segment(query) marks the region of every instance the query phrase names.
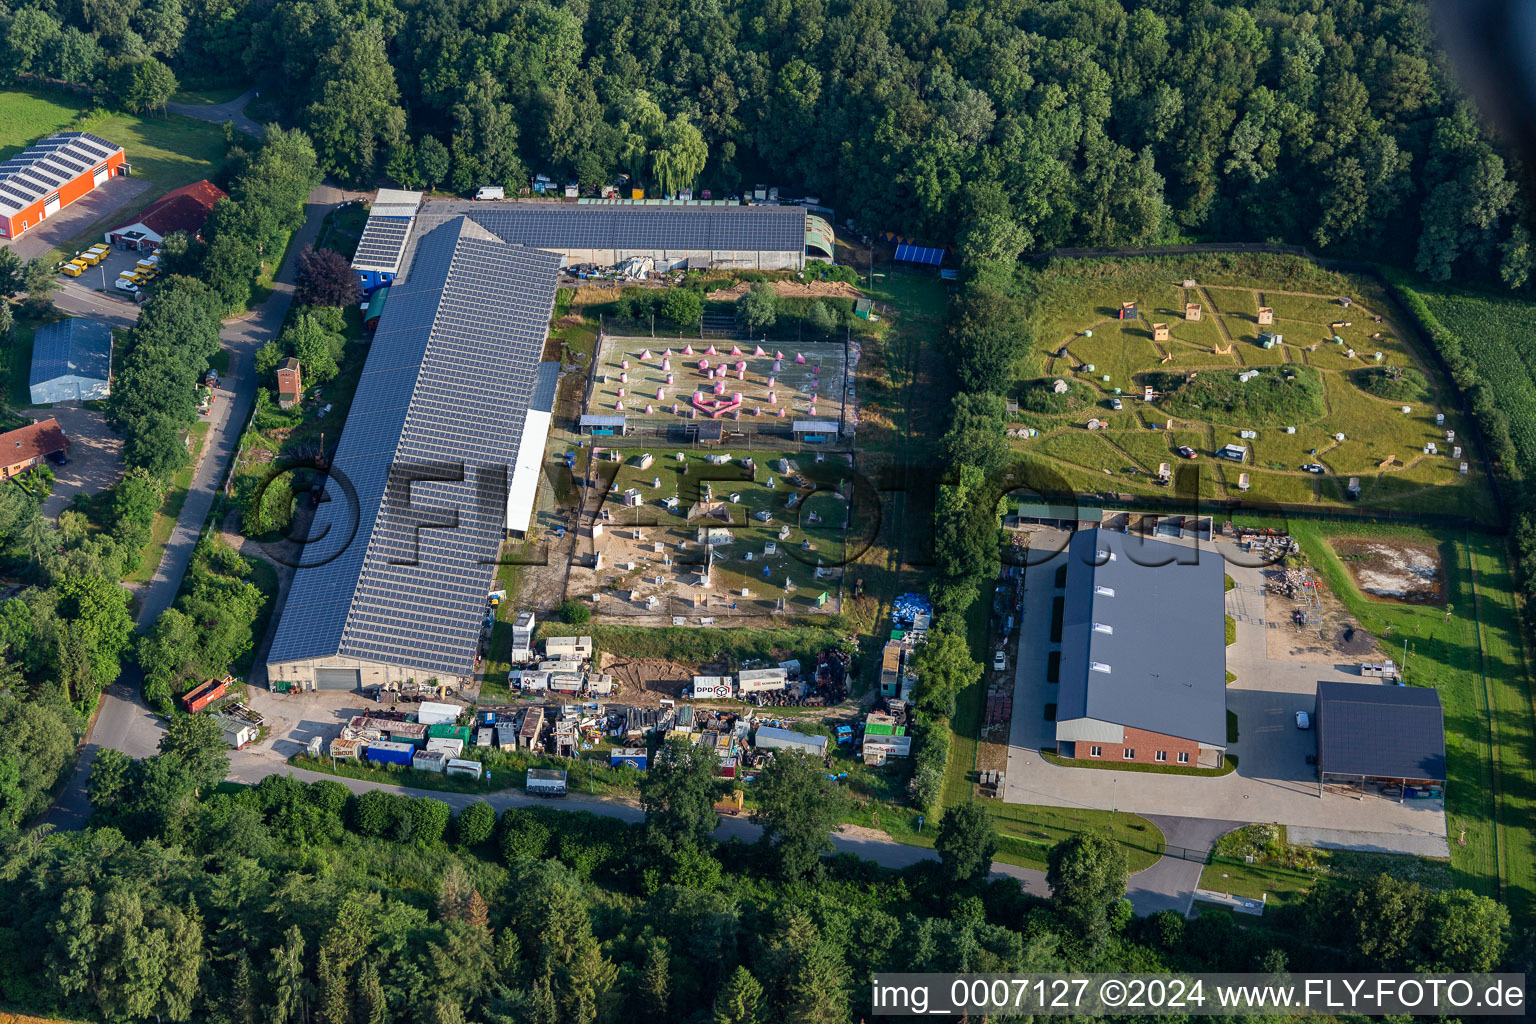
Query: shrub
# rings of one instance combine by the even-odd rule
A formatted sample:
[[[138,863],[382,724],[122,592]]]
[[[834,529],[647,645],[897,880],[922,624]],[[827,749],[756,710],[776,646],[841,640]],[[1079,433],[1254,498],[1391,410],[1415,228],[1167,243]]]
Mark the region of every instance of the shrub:
[[[461,811],[455,820],[455,833],[457,842],[461,845],[468,847],[478,846],[488,840],[493,834],[496,824],[496,814],[490,804],[484,801],[476,801]]]
[[[575,625],[585,624],[591,620],[592,614],[590,608],[578,601],[571,599],[567,599],[558,606],[557,613],[562,621],[568,624]]]

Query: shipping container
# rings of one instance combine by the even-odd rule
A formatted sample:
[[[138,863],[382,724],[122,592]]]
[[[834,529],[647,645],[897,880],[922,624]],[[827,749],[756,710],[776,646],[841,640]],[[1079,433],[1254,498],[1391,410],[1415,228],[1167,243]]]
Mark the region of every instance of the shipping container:
[[[443,753],[431,750],[419,750],[413,755],[411,763],[413,768],[417,770],[435,773],[442,773],[449,758]]]
[[[420,704],[416,713],[417,721],[423,725],[454,724],[464,712],[464,707],[459,705],[426,701]]]
[[[728,699],[734,695],[734,687],[733,682],[729,676],[697,675],[692,678],[692,696],[696,699]]]
[[[784,729],[766,726],[760,726],[755,734],[754,745],[761,749],[792,749],[819,756],[824,756],[828,740],[826,736],[812,736]]]
[[[408,766],[416,749],[411,744],[389,741],[374,741],[368,743],[364,749],[365,757],[371,762]]]
[[[329,753],[332,758],[341,759],[356,759],[361,744],[358,740],[338,737],[331,740],[329,747]]]
[[[468,776],[477,780],[482,777],[483,767],[479,761],[456,759],[448,759],[446,765],[446,774]]]
[[[738,673],[738,687],[741,693],[775,691],[780,691],[786,689],[788,674],[783,668],[771,668],[767,669],[744,670]]]
[[[642,748],[616,748],[610,752],[610,767],[628,767],[643,770],[647,770],[648,754],[648,749]]]
[[[396,742],[402,742],[419,745],[425,740],[427,727],[419,723],[411,722],[375,722],[376,725],[383,726],[383,731],[387,733],[390,739]]]
[[[444,738],[455,738],[463,740],[467,743],[471,735],[470,727],[444,724],[429,725],[426,734],[429,739]]]
[[[426,750],[434,752],[439,752],[449,757],[458,757],[462,755],[465,745],[465,740],[457,738],[431,738],[426,741]]]
[[[233,682],[233,678],[227,675],[221,679],[210,679],[182,696],[183,707],[190,713],[197,713],[227,693],[229,685]]]
[[[567,772],[563,770],[549,769],[528,769],[525,786],[527,793],[545,796],[564,796],[567,791]]]

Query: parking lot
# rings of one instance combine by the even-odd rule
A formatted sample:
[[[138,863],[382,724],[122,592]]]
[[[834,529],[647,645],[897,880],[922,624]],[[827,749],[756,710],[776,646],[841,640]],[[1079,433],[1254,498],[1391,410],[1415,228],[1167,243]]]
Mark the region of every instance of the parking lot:
[[[132,293],[116,288],[115,283],[121,272],[135,269],[139,260],[147,258],[148,253],[115,248],[95,266],[86,268],[78,277],[72,278],[61,274],[62,280],[71,281],[90,291],[105,291],[112,296],[132,301]]]
[[[1448,857],[1443,800],[1396,801],[1371,795],[1322,791],[1307,758],[1316,754],[1316,731],[1296,728],[1295,711],[1312,709],[1318,680],[1361,682],[1357,665],[1269,660],[1266,650],[1266,632],[1275,626],[1264,619],[1263,581],[1258,570],[1227,563],[1236,586],[1227,596],[1227,609],[1237,622],[1237,640],[1228,650],[1228,667],[1237,677],[1227,690],[1227,707],[1238,715],[1239,740],[1227,749],[1240,760],[1236,771],[1221,777],[1197,777],[1056,766],[1043,760],[1039,747],[1054,745],[1054,727],[1044,720],[1044,704],[1056,702],[1056,685],[1045,682],[1044,666],[1050,649],[1049,622],[1057,559],[1028,569],[1020,649],[1029,652],[1019,659],[1004,800],[1017,803],[1124,810],[1142,814],[1277,823],[1300,827],[1333,845],[1437,857]],[[1062,538],[1041,537],[1041,546],[1060,551]],[[1222,545],[1204,547],[1202,557],[1221,557]]]

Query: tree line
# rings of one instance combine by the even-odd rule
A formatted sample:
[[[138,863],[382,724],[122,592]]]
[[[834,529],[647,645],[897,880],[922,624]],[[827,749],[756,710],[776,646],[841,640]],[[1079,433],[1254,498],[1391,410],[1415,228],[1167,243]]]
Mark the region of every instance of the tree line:
[[[754,844],[713,840],[715,783],[708,752],[682,744],[663,748],[642,786],[643,824],[541,807],[494,808],[480,800],[453,811],[440,800],[273,775],[250,787],[220,787],[229,756],[211,720],[185,716],[172,723],[155,756],[138,761],[104,750],[90,776],[91,826],[78,833],[2,832],[0,885],[0,999],[31,1010],[121,1021],[548,1024],[575,1021],[837,1024],[869,1016],[868,978],[882,971],[1251,970],[1384,969],[1464,971],[1520,968],[1531,959],[1529,935],[1510,936],[1502,907],[1465,891],[1440,892],[1386,878],[1355,887],[1325,881],[1276,928],[1239,927],[1229,914],[1132,916],[1123,853],[1107,835],[1088,832],[1059,843],[1049,854],[1050,901],[1028,896],[1014,879],[989,875],[996,839],[989,814],[973,803],[950,809],[936,831],[938,859],[895,873],[850,856],[820,857],[839,797],[815,764],[796,754],[778,754],[752,791],[765,837]]]
[[[0,20],[0,72],[91,82],[116,103],[139,107],[160,96],[161,64],[189,83],[222,84],[239,71],[278,90],[272,104],[313,137],[322,170],[355,187],[380,182],[466,192],[486,183],[524,188],[535,171],[596,186],[623,172],[661,194],[698,183],[727,192],[767,179],[826,201],[868,231],[889,230],[956,247],[959,256],[1003,258],[1064,245],[1134,245],[1190,239],[1284,239],[1343,256],[1400,253],[1438,281],[1473,274],[1524,286],[1530,274],[1529,209],[1516,169],[1456,85],[1421,0],[1289,0],[1146,4],[947,0],[914,3],[731,0],[702,10],[678,0],[473,5],[454,0],[401,2],[100,0],[78,6],[21,0]]]

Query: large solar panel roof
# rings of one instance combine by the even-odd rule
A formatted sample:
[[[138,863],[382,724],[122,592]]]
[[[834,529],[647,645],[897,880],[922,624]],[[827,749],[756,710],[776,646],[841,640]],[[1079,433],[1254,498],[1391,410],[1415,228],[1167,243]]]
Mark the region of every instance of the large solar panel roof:
[[[78,132],[61,132],[44,139],[25,150],[0,163],[0,214],[12,215],[43,198],[66,182],[88,173],[122,148],[90,133]]]
[[[419,240],[412,272],[396,281],[357,389],[333,465],[357,491],[355,505],[335,478],[330,481],[304,553],[305,564],[336,555],[322,566],[298,569],[268,659],[275,662],[334,655],[411,666],[426,673],[465,674],[473,672],[481,622],[505,524],[508,477],[516,459],[525,412],[534,398],[561,259],[558,255],[507,244],[462,216],[434,229]],[[345,544],[355,515],[357,536]]]
[[[802,252],[805,244],[805,210],[791,206],[678,206],[448,202],[427,204],[418,216],[418,235],[437,223],[465,214],[505,241],[560,251],[576,249],[663,249],[749,252],[754,251]]]
[[[74,317],[69,318],[37,328],[34,337],[29,384],[36,385],[66,376],[75,376],[104,381],[110,377],[112,338],[110,325],[104,322]]]

